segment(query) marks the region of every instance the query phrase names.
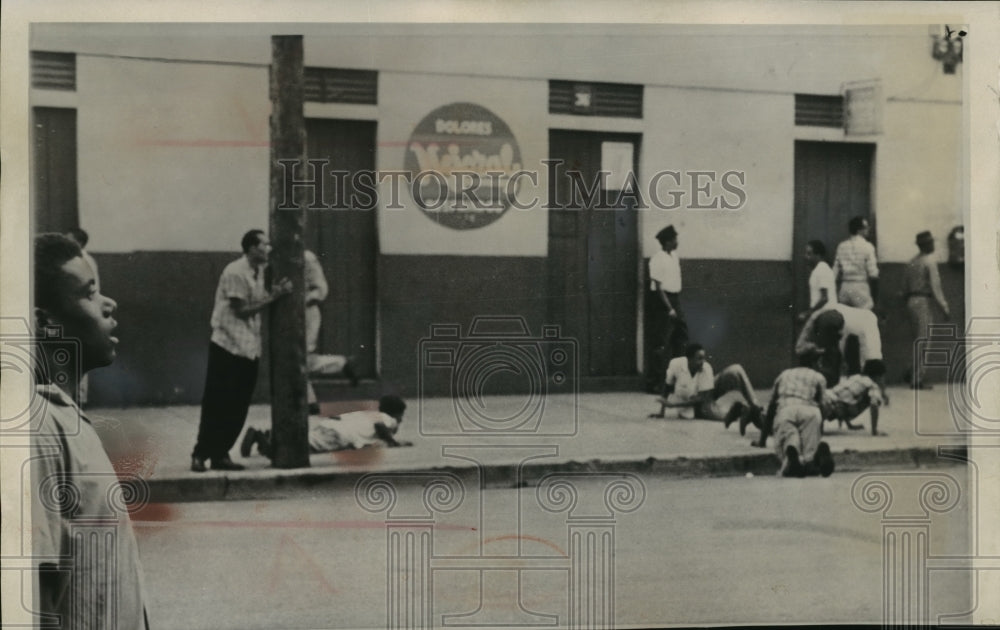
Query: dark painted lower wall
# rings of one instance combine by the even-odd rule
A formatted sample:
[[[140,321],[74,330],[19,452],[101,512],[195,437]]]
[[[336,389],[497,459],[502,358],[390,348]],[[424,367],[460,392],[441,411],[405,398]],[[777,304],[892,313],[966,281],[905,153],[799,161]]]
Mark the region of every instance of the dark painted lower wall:
[[[197,404],[201,398],[210,329],[209,323],[216,284],[223,267],[238,255],[233,253],[142,252],[96,255],[104,291],[118,302],[120,350],[116,364],[92,373],[90,401],[93,405]],[[428,338],[432,324],[461,324],[465,336],[474,317],[486,315],[521,315],[535,336],[547,321],[546,259],[517,257],[397,256],[381,255],[378,269],[381,391],[398,393],[411,399],[417,395],[421,339]],[[682,266],[684,281],[683,301],[692,336],[708,348],[711,363],[718,368],[736,362],[743,363],[758,387],[768,387],[780,370],[792,363],[793,323],[791,263],[783,261],[684,260]],[[913,352],[904,304],[896,298],[904,265],[884,263],[881,267],[885,317],[882,327],[884,351],[892,383],[900,380]],[[955,322],[965,322],[963,271],[941,266],[942,280]],[[440,369],[427,383],[423,394],[446,395],[451,385]],[[262,402],[268,398],[267,335],[255,399]]]

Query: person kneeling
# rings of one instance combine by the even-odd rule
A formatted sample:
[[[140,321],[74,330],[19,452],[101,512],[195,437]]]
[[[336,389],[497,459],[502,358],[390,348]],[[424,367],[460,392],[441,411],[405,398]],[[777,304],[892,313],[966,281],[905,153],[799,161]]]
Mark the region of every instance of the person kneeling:
[[[774,432],[776,453],[781,461],[780,475],[784,477],[804,477],[808,474],[819,474],[826,478],[834,471],[834,461],[828,444],[820,440],[822,417],[821,408],[824,398],[826,381],[824,376],[814,368],[818,361],[818,353],[811,352],[801,357],[802,366],[784,370],[776,379],[767,413],[764,419],[759,440],[752,442],[753,446],[765,447],[767,439]]]
[[[401,447],[412,446],[412,442],[395,440],[395,436],[401,423],[407,405],[400,397],[388,395],[380,398],[378,411],[364,410],[346,413],[333,417],[310,416],[308,439],[311,454],[382,446],[391,447]],[[245,457],[249,456],[255,443],[259,453],[269,458],[273,458],[273,447],[270,430],[261,431],[250,427],[241,444],[241,454]]]

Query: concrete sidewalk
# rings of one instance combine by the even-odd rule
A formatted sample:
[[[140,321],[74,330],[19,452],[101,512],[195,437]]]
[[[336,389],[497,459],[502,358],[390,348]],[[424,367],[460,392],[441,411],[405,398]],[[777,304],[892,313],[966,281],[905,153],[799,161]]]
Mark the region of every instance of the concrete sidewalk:
[[[751,425],[741,438],[736,423],[725,430],[722,423],[702,420],[648,419],[647,414],[660,408],[651,394],[618,392],[552,396],[541,401],[545,426],[566,433],[576,434],[547,436],[529,432],[518,437],[483,436],[458,426],[456,408],[451,399],[411,400],[398,437],[416,444],[408,448],[384,448],[312,455],[310,468],[287,470],[272,469],[268,460],[254,452],[250,458],[239,458],[238,445],[232,450],[233,459],[246,465],[247,471],[193,473],[189,471],[190,455],[197,432],[199,407],[190,406],[87,410],[120,471],[147,479],[151,502],[161,502],[285,497],[304,488],[351,484],[368,472],[410,473],[444,469],[460,474],[475,474],[480,466],[487,485],[530,484],[545,474],[557,471],[637,472],[681,477],[774,474],[779,466],[770,441],[766,450],[749,445],[759,432]],[[889,436],[872,437],[866,413],[860,418],[864,431],[839,430],[835,422],[825,422],[826,438],[835,456],[838,471],[921,467],[956,463],[951,459],[939,457],[938,445],[948,445],[960,452],[966,440],[956,431],[949,407],[947,386],[918,392],[897,388],[890,389],[891,405],[882,409],[878,427]],[[484,409],[493,421],[481,420],[483,426],[501,426],[532,401],[523,396],[487,398]],[[371,399],[323,404],[323,412],[329,414],[377,406]],[[247,425],[261,429],[270,428],[270,407],[252,406]],[[770,392],[759,391],[757,400],[766,404]]]

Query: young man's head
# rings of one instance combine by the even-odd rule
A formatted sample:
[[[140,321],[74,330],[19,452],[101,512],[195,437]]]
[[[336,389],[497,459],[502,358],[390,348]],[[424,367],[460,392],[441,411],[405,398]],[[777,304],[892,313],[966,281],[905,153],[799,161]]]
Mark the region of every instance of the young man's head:
[[[114,360],[118,341],[113,334],[117,325],[114,315],[117,305],[111,298],[101,295],[96,288],[96,280],[92,269],[81,256],[80,246],[66,235],[50,233],[37,236],[34,243],[34,314],[39,331],[47,327],[61,326],[63,338],[76,340],[80,345],[80,365],[83,372],[110,364]]]
[[[241,246],[243,251],[252,264],[257,265],[263,264],[267,262],[271,247],[268,239],[263,231],[258,229],[252,229],[245,233],[241,241]]]
[[[687,358],[689,369],[691,373],[700,372],[706,361],[706,352],[701,344],[695,343],[691,343],[686,346],[685,354]]]
[[[71,228],[65,235],[77,243],[81,248],[85,248],[89,241],[89,235],[85,230],[78,228]]]
[[[819,240],[812,240],[806,245],[805,259],[810,266],[815,266],[818,262],[826,260],[827,251],[823,242]]]
[[[922,254],[927,254],[935,252],[935,244],[933,236],[930,231],[922,231],[916,235],[916,243]]]
[[[659,231],[656,236],[663,250],[669,253],[677,249],[678,245],[678,233],[672,224]]]
[[[866,238],[869,236],[870,228],[868,221],[865,217],[857,216],[850,220],[848,227],[850,235],[860,235]]]
[[[399,422],[401,422],[406,408],[406,404],[400,397],[393,395],[385,395],[380,398],[379,403],[379,411],[394,418]]]

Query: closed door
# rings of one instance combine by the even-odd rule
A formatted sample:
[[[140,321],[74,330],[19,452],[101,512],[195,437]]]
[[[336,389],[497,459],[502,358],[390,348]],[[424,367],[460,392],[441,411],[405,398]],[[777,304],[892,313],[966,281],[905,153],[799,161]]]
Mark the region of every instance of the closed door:
[[[793,270],[795,282],[795,313],[804,310],[809,305],[808,278],[810,271],[802,257],[809,240],[822,240],[826,246],[831,265],[837,244],[848,237],[848,222],[855,216],[867,217],[873,227],[871,239],[874,239],[875,220],[872,215],[871,184],[875,145],[863,143],[836,143],[796,141],[795,146],[795,193]]]
[[[373,186],[356,186],[355,174],[375,172],[376,123],[367,121],[320,119],[306,119],[308,160],[326,160],[323,166],[323,209],[307,209],[305,245],[317,255],[323,267],[329,286],[329,295],[321,305],[322,321],[318,351],[322,353],[352,355],[356,358],[358,377],[376,377],[376,274],[378,247]]]
[[[602,166],[602,154],[613,149],[619,156],[630,149],[631,156],[615,164],[638,164],[639,135],[553,130],[549,134],[550,159],[563,161],[550,173],[549,194],[549,252],[548,256],[549,320],[562,326],[563,334],[578,339],[581,377],[634,375],[636,371],[638,252],[637,212],[630,198],[620,198],[620,191],[603,189],[597,182]]]
[[[35,232],[65,232],[72,228],[79,227],[77,181],[77,133],[76,109],[37,107],[32,111],[34,128],[33,139],[34,223]]]

